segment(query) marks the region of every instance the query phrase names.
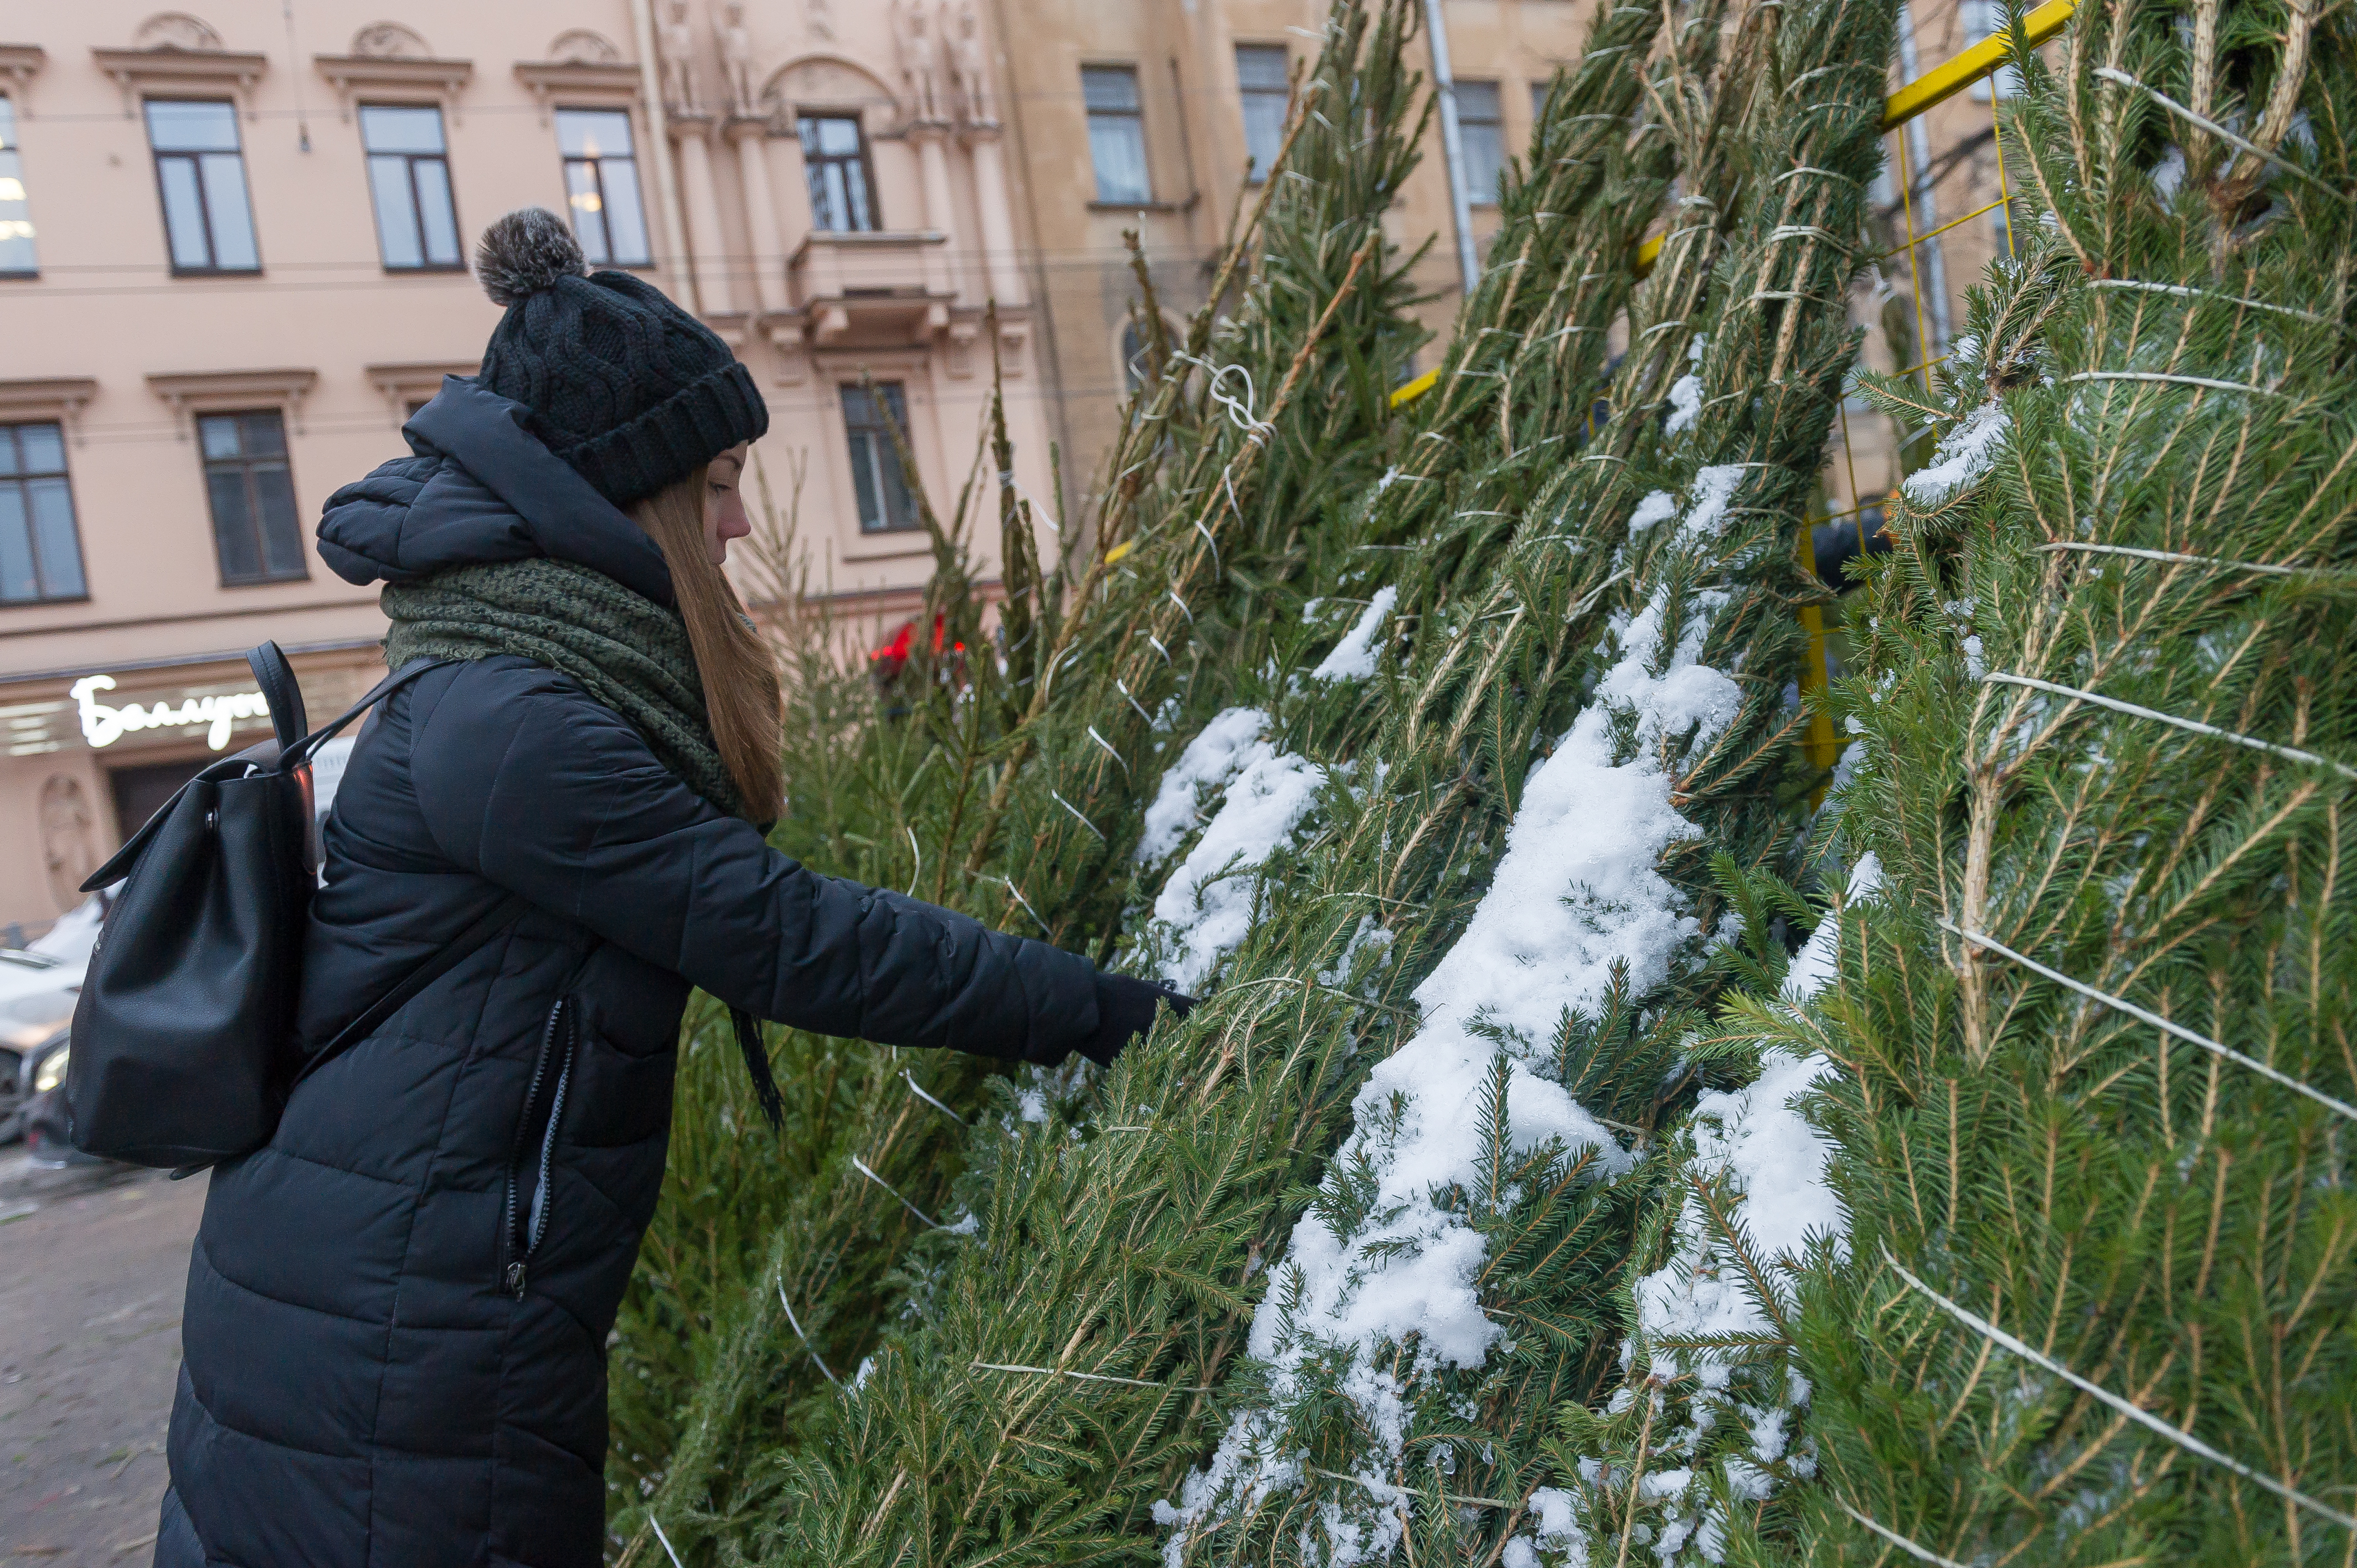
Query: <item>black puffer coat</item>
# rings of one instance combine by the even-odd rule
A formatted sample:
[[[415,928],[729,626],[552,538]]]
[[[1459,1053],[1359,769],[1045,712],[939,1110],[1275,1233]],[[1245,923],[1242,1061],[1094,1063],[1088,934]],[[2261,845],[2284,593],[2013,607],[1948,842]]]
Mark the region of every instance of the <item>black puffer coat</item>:
[[[564,676],[517,658],[433,669],[389,702],[356,746],[326,832],[327,875],[308,931],[300,1030],[315,1047],[511,889],[533,906],[520,924],[425,990],[375,1034],[302,1084],[268,1147],[216,1169],[191,1263],[158,1563],[280,1568],[590,1568],[601,1560],[605,1344],[664,1168],[677,1029],[691,984],[763,1016],[828,1033],[1041,1061],[1060,1059],[1096,1031],[1098,977],[1087,961],[908,898],[812,874],[690,791],[626,723]],[[541,552],[590,563],[650,596],[669,597],[662,560],[644,535],[521,429],[507,401],[456,381],[409,426],[421,456],[390,464],[333,499],[320,534],[329,562],[357,582]]]

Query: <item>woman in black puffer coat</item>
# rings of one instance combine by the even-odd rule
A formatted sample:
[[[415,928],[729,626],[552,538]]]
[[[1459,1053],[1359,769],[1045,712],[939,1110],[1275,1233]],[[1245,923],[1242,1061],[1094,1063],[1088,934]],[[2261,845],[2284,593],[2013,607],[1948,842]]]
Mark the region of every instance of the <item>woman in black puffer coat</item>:
[[[778,808],[776,682],[716,565],[728,540],[748,532],[733,478],[768,417],[753,381],[717,338],[651,287],[620,272],[587,276],[562,220],[537,210],[503,218],[486,236],[478,268],[506,313],[475,381],[454,379],[404,429],[414,452],[332,498],[319,533],[322,556],[350,581],[387,583],[388,662],[443,660],[387,701],[357,743],[325,832],[325,875],[307,937],[299,1030],[314,1050],[459,932],[516,894],[527,912],[300,1085],[269,1145],[216,1168],[191,1262],[156,1563],[249,1568],[590,1568],[601,1560],[606,1341],[663,1173],[678,1026],[692,985],[758,1015],[826,1033],[1049,1064],[1077,1051],[1107,1061],[1173,995],[931,905],[813,874],[767,846],[760,826]]]

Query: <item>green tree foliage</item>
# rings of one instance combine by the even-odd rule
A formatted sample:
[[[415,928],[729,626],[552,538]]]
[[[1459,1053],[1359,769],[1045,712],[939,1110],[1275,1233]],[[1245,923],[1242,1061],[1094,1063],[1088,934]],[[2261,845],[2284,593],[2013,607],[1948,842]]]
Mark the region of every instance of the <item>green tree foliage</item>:
[[[2352,1053],[2348,790],[2357,776],[2348,575],[2357,509],[2351,346],[2352,40],[2345,13],[2268,2],[2175,8],[2116,0],[2080,10],[2051,75],[2034,61],[2005,133],[2054,219],[2023,259],[1993,271],[1933,399],[1918,384],[1878,389],[1945,433],[1897,515],[1898,553],[1876,575],[1860,671],[1840,695],[1862,739],[1840,806],[1836,853],[1877,855],[1885,886],[1843,919],[1841,983],[1813,1014],[1760,1018],[1774,1038],[1837,1061],[1822,1110],[1852,1231],[1801,1275],[1796,1337],[1816,1391],[1813,1430],[1824,1484],[1805,1499],[1808,1561],[2344,1563],[2357,1547],[2356,1272],[2348,1164],[2357,1069]]]

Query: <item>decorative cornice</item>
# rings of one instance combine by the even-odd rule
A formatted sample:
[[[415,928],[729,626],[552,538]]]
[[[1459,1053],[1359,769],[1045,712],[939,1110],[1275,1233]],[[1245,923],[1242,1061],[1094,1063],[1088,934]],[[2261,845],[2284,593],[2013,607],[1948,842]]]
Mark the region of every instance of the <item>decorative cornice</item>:
[[[41,70],[46,61],[46,50],[37,44],[0,44],[0,72],[8,79],[8,91],[19,113],[26,119],[31,118],[27,91],[31,78]]]
[[[302,433],[301,405],[319,378],[315,369],[282,369],[149,374],[145,379],[151,391],[173,406],[180,439],[188,439],[192,413],[273,404],[291,413],[296,433]]]
[[[314,65],[339,91],[343,120],[350,121],[357,97],[371,91],[392,91],[431,98],[442,105],[455,124],[458,123],[457,95],[474,73],[472,61],[461,59],[350,55],[342,56],[315,55]]]
[[[155,86],[230,91],[252,119],[253,112],[247,101],[252,85],[265,73],[269,63],[264,54],[170,48],[140,49],[92,48],[91,54],[99,69],[117,81],[123,94],[125,118],[135,118],[138,95],[143,89]]]
[[[408,402],[421,397],[429,399],[438,392],[445,376],[472,377],[478,369],[479,361],[472,360],[373,364],[363,367],[365,376],[388,403],[397,426],[406,421]]]
[[[513,68],[513,74],[535,97],[543,124],[547,124],[552,97],[578,96],[603,103],[618,105],[635,104],[640,96],[642,77],[638,64],[628,62],[608,63],[555,60],[540,62],[518,62]]]
[[[48,415],[59,419],[80,446],[79,417],[81,407],[95,397],[99,384],[93,378],[38,378],[0,381],[0,419],[19,420]]]

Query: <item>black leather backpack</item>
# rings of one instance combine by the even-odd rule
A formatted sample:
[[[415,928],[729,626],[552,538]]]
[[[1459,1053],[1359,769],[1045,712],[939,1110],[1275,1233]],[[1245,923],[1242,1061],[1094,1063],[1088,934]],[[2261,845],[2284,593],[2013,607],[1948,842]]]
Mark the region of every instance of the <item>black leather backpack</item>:
[[[91,955],[72,1022],[65,1092],[72,1145],[90,1155],[187,1173],[258,1148],[271,1137],[287,1097],[303,1077],[372,1032],[419,991],[522,915],[526,903],[512,895],[447,944],[317,1053],[300,1059],[294,1028],[305,927],[316,878],[309,762],[315,751],[372,705],[434,665],[421,660],[389,676],[333,723],[307,735],[304,703],[289,664],[274,641],[247,655],[272,717],[275,737],[210,766],[189,781],[81,886],[85,893],[121,884]]]

